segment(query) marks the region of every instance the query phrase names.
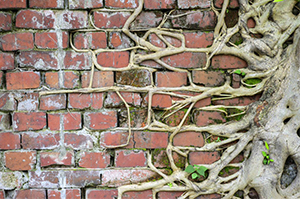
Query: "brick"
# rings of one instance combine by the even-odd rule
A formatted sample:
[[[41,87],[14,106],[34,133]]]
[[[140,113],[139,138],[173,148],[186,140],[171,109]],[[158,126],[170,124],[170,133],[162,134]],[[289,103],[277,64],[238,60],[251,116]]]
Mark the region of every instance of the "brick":
[[[200,1],[196,0],[178,0],[178,8],[180,9],[197,8],[209,8],[211,4],[211,1],[209,0],[204,0]]]
[[[123,107],[125,106],[123,102],[119,96],[114,92],[109,92],[107,96],[104,105],[105,103],[105,107]],[[126,92],[120,92],[120,94],[127,103],[134,106],[140,106],[141,104],[142,99],[140,95],[141,94],[136,93]]]
[[[22,148],[27,149],[52,149],[57,148],[60,144],[60,136],[58,133],[44,132],[27,132],[22,134]]]
[[[0,110],[3,111],[14,111],[16,108],[16,102],[12,93],[0,93]]]
[[[116,146],[126,144],[128,136],[128,132],[102,132],[100,136],[100,143],[101,147],[103,147]],[[132,137],[130,139],[129,146],[128,144],[127,148],[133,148],[133,144]]]
[[[147,199],[151,199],[153,198],[153,194],[152,190],[147,190],[145,191],[129,191],[124,193],[122,197],[124,199],[140,198]]]
[[[230,0],[229,5],[228,7],[231,8],[238,8],[239,7],[239,3],[238,0]],[[214,0],[214,5],[218,8],[222,8],[222,7],[224,0]]]
[[[159,9],[157,10],[164,9],[174,9],[176,6],[176,1],[174,0],[145,0],[144,4],[144,8],[147,9]]]
[[[57,190],[48,190],[48,199],[81,199],[81,190],[79,189],[65,189],[59,190],[55,189]]]
[[[69,187],[80,187],[84,188],[84,187],[93,185],[93,187],[100,185],[102,185],[101,182],[101,180],[100,171],[96,170],[74,170],[76,169],[69,171],[65,171],[64,174],[65,178],[65,182],[64,187],[68,188]]]
[[[18,99],[18,103],[17,110],[20,111],[36,111],[38,110],[39,102],[39,94],[37,93],[23,93],[20,99]]]
[[[57,26],[61,29],[66,29],[68,30],[86,28],[88,25],[88,15],[87,11],[73,11],[65,10],[63,11],[58,11],[56,14],[56,18],[59,19],[57,23]]]
[[[100,12],[96,11],[95,13],[94,11],[94,23],[96,27],[101,28],[122,28],[127,20],[130,16],[131,14],[128,12],[111,12],[113,13],[107,12]]]
[[[132,47],[132,42],[130,38],[124,34],[119,32],[110,32],[109,35],[109,47],[116,49],[122,49]]]
[[[185,192],[178,192],[180,191],[176,192],[167,192],[161,191],[163,192],[158,192],[158,199],[167,199],[174,198],[178,198]]]
[[[41,96],[40,101],[40,109],[43,110],[60,110],[66,108],[66,94],[56,94],[58,95],[53,95]]]
[[[136,148],[147,148],[151,149],[158,148],[166,148],[168,143],[168,133],[162,132],[134,132],[135,149]]]
[[[71,71],[66,71],[64,72],[59,73],[57,72],[49,72],[45,73],[45,84],[51,88],[75,88],[79,86],[80,80],[80,76],[77,72]]]
[[[39,72],[35,72],[27,71],[29,72],[23,71],[25,72],[21,72],[7,73],[6,76],[6,82],[7,90],[13,90],[28,89],[32,89],[40,87],[40,74]]]
[[[16,149],[20,149],[20,136],[19,134],[15,134],[10,132],[4,132],[0,133],[0,149],[3,150]]]
[[[165,150],[157,149],[159,150],[154,150],[153,155],[153,163],[155,167],[160,168],[170,167],[170,164],[169,159],[167,155],[166,150]],[[177,153],[173,152],[172,155],[174,162],[177,167],[184,167],[185,163],[185,158],[183,156],[179,156]]]
[[[29,7],[32,8],[64,8],[64,1],[62,0],[29,0]]]
[[[240,75],[236,74],[233,73],[232,76],[232,88],[239,88],[241,85],[241,81],[242,77]]]
[[[151,73],[147,70],[132,70],[128,71],[124,71],[116,72],[116,82],[117,84],[128,85],[137,87],[141,87],[150,86],[151,84]]]
[[[21,189],[24,185],[27,180],[24,178],[28,178],[26,177],[25,177],[23,172],[17,172],[19,171],[14,172],[10,171],[4,171],[0,172],[0,180],[1,178],[0,185],[0,189],[8,190],[12,190],[18,188],[16,189]],[[3,166],[1,163],[1,165],[4,169],[4,159],[3,161]]]
[[[38,130],[42,129],[46,127],[46,113],[42,112],[17,112],[13,113],[13,130],[17,131],[34,130]]]
[[[60,184],[59,183],[59,177],[60,179],[59,171],[55,170],[50,171],[44,170],[41,171],[39,170],[35,171],[29,171],[29,187],[32,188],[44,188],[42,189],[49,188],[59,188]]]
[[[223,100],[219,100],[213,101],[213,104],[216,105],[234,106],[237,105],[242,106],[246,106],[254,102],[259,100],[261,96],[262,95],[258,94],[253,96],[247,97],[242,97],[230,99]]]
[[[66,147],[69,147],[76,150],[81,149],[92,149],[93,147],[93,141],[91,136],[89,135],[74,133],[65,133],[64,135],[64,139]]]
[[[37,48],[46,49],[56,49],[60,47],[65,48],[69,47],[68,46],[68,33],[66,32],[62,32],[61,34],[61,38],[62,37],[60,41],[58,39],[58,34],[60,34],[61,33],[52,32],[37,32],[39,33],[35,33],[35,46],[36,44]]]
[[[79,74],[75,72],[71,71],[67,71],[63,73],[63,87],[66,88],[74,88],[79,86],[79,80],[80,82]]]
[[[99,64],[103,67],[104,67],[122,68],[128,66],[129,62],[129,52],[125,51],[122,52],[103,52],[98,54],[97,59],[98,64]]]
[[[22,10],[18,12],[16,16],[16,27],[19,28],[24,28],[43,29],[49,29],[54,28],[55,19],[54,12],[50,10],[44,10],[40,11],[34,10]]]
[[[4,196],[4,191],[0,190],[0,199],[4,199],[5,195]]]
[[[13,170],[32,170],[36,162],[36,153],[35,151],[19,152],[6,151],[4,154],[5,156],[5,165],[8,169]]]
[[[222,122],[226,122],[226,120],[222,117],[222,113],[220,112],[214,112],[200,111],[196,113],[195,114],[195,118],[197,127],[198,126],[205,126],[210,124],[214,124]]]
[[[197,197],[196,199],[220,199],[223,197],[219,194],[208,194],[206,195],[202,195]]]
[[[162,12],[154,11],[150,12],[144,11],[146,12],[141,12],[137,17],[135,21],[132,22],[131,27],[131,28],[135,29],[146,28],[153,28],[157,27],[160,23],[163,17],[163,13]]]
[[[206,57],[205,53],[188,52],[184,52],[184,53],[177,54],[169,56],[163,57],[161,60],[167,64],[173,67],[180,68],[201,68],[205,66],[206,62]]]
[[[149,41],[154,45],[158,47],[165,48],[167,47],[166,43],[159,38],[156,34],[150,34],[149,37]],[[179,40],[175,38],[171,37],[170,37],[163,35],[163,38],[168,42],[175,47],[180,47],[182,46],[182,42]]]
[[[0,13],[0,31],[6,31],[11,30],[12,26],[12,15],[9,13]],[[1,8],[1,4],[0,6]]]
[[[188,14],[182,17],[173,19],[172,18],[171,22],[174,28],[191,29],[196,29],[194,30],[203,29],[213,29],[216,23],[216,16],[214,12],[213,11],[178,11],[173,13],[175,14],[173,15],[180,14],[185,14],[188,12]]]
[[[187,85],[187,73],[183,72],[156,72],[156,86],[161,87],[179,87]]]
[[[208,97],[197,101],[194,106],[196,108],[204,107],[210,105],[211,103],[211,97]],[[201,93],[193,92],[182,91],[180,92],[174,92],[182,95],[190,96],[194,96],[201,95]],[[177,97],[172,97],[172,100],[175,101],[179,101],[183,100],[183,98]],[[187,107],[189,107],[188,105]]]
[[[211,164],[216,161],[220,159],[220,156],[218,152],[191,152],[189,155],[189,163],[193,165],[194,164]]]
[[[89,168],[105,168],[109,166],[110,162],[110,155],[104,152],[82,152],[80,155],[80,159],[78,164],[79,164],[80,167]]]
[[[25,8],[27,7],[26,2],[26,0],[0,0],[0,9],[12,9]]]
[[[50,130],[62,130],[61,128],[61,124],[63,128],[63,130],[77,130],[82,128],[81,117],[81,113],[71,112],[67,113],[58,114],[60,113],[58,113],[48,114],[48,125]],[[62,120],[63,124],[62,125],[60,121],[60,117],[62,117],[63,121]]]
[[[105,0],[105,4],[107,7],[114,8],[137,8],[138,4],[138,0]]]
[[[204,85],[206,87],[220,86],[224,84],[225,82],[225,74],[222,73],[218,71],[193,71],[192,74],[193,82],[196,84]]]
[[[3,113],[5,114],[0,114],[0,130],[3,130],[1,131],[11,129],[11,118],[10,114],[7,114]]]
[[[113,72],[109,71],[95,71],[93,75],[92,87],[94,88],[101,87],[109,87],[114,85],[114,76]],[[89,86],[90,80],[90,72],[84,72],[82,75],[82,87],[85,88]]]
[[[73,151],[68,151],[64,152],[41,152],[40,155],[40,163],[41,167],[45,167],[53,165],[60,165],[69,166],[74,165],[74,155]]]
[[[45,74],[45,81],[46,85],[50,87],[51,88],[57,88],[61,87],[59,85],[59,74],[56,72],[48,72],[46,73]]]
[[[241,68],[245,68],[247,67],[247,63],[243,60],[240,58],[230,55],[217,55],[212,58],[212,64],[211,62],[212,68],[217,69],[232,69]]]
[[[155,108],[166,108],[172,106],[172,99],[170,95],[160,94],[154,94],[152,97],[152,104],[151,106]],[[147,95],[144,99],[146,102],[147,103],[149,103],[149,96]]]
[[[107,46],[106,32],[89,32],[87,33],[80,33],[75,35],[74,38],[74,46],[79,49],[93,49],[106,48]]]
[[[104,190],[106,189],[101,190],[97,189],[87,189],[86,194],[86,199],[100,199],[98,198],[104,199],[108,199],[117,198],[118,194],[118,190],[116,189],[110,189]]]
[[[69,9],[82,9],[95,8],[99,8],[103,7],[103,0],[69,0]]]
[[[84,115],[84,125],[88,128],[92,130],[101,130],[116,127],[117,125],[117,112],[115,111],[104,111],[102,112],[85,112]]]
[[[256,23],[254,19],[253,18],[249,18],[247,21],[247,27],[250,28],[254,28],[256,25]]]
[[[139,128],[140,127],[145,127],[147,123],[147,118],[148,112],[147,114],[147,109],[137,108],[130,108],[130,119],[131,127]],[[119,114],[119,118],[118,116],[119,122],[119,126],[122,127],[128,127],[128,115],[127,110],[123,109]]]
[[[75,93],[73,94],[69,94],[68,108],[83,109],[90,108],[94,109],[98,109],[102,108],[103,104],[103,93],[99,93],[83,94],[79,94]]]
[[[4,72],[2,71],[0,71],[0,89],[2,87],[3,83]]]
[[[185,112],[184,110],[180,110],[175,113],[171,115],[163,121],[165,122],[163,123],[167,123],[166,124],[173,127],[178,126],[183,119],[185,114],[186,108]],[[184,122],[183,125],[187,125],[191,123],[190,119],[189,118],[188,116],[187,118]],[[170,113],[169,111],[168,113]]]
[[[21,50],[32,49],[34,48],[33,39],[33,34],[31,33],[9,33],[1,36],[1,49],[5,51],[12,51]]]
[[[20,52],[17,58],[18,64],[22,67],[28,67],[26,66],[32,67],[38,70],[57,70],[58,68],[58,60],[56,56],[55,57],[54,52],[48,51],[24,51]]]
[[[211,45],[212,45],[213,41],[213,33],[211,32],[205,33],[207,32],[184,32],[185,39],[185,43],[186,47],[191,48],[205,48]]]
[[[30,199],[46,199],[46,193],[44,189],[39,189],[41,190],[35,189],[25,189],[23,190],[16,190],[16,194],[15,199],[25,199],[23,198]]]
[[[190,146],[201,147],[205,145],[202,133],[196,132],[181,132],[183,133],[179,133],[174,137],[173,141],[173,145],[176,146]]]
[[[143,167],[147,166],[147,162],[146,155],[144,151],[135,151],[129,150],[131,151],[125,150],[119,150],[115,152],[115,167]]]
[[[89,53],[79,53],[72,51],[67,51],[64,58],[64,69],[82,70],[89,69],[91,68],[92,62],[91,57]]]

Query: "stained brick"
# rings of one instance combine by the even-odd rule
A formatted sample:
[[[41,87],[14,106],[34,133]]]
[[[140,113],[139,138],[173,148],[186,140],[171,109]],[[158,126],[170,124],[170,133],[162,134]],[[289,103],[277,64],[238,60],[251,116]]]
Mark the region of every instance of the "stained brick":
[[[80,33],[74,36],[74,46],[79,49],[84,49],[89,48],[93,49],[106,48],[107,46],[106,32],[89,32],[87,33]]]
[[[106,87],[113,86],[114,84],[114,76],[113,72],[109,71],[95,71],[93,77],[92,86],[93,88],[102,87]],[[90,72],[84,72],[82,75],[82,87],[85,88],[89,86],[90,80]]]
[[[117,115],[116,111],[104,111],[102,112],[88,112],[84,113],[84,125],[88,128],[94,130],[99,130],[111,128],[117,126]]]
[[[189,163],[193,165],[194,164],[211,164],[216,161],[220,159],[220,154],[219,156],[218,152],[191,152],[189,155]]]
[[[55,49],[60,47],[65,48],[69,47],[68,46],[68,33],[66,32],[62,32],[61,38],[61,42],[59,39],[58,41],[58,34],[60,34],[61,33],[51,32],[37,32],[39,33],[35,33],[35,44],[38,48],[45,49]]]
[[[21,67],[27,67],[25,66],[33,67],[38,70],[54,70],[58,69],[58,60],[54,54],[54,52],[48,51],[21,51],[17,57],[18,63]]]
[[[185,192],[162,192],[164,191],[158,193],[158,199],[167,199],[174,198],[178,198]]]
[[[53,165],[62,165],[69,166],[74,165],[74,155],[73,151],[68,151],[64,152],[41,152],[40,155],[40,161],[41,167],[45,167]]]
[[[89,135],[82,134],[76,133],[65,133],[64,136],[65,145],[68,147],[70,147],[76,150],[81,149],[92,149],[93,147],[93,141],[91,136]]]
[[[162,132],[134,132],[135,149],[136,148],[147,148],[151,149],[156,148],[166,148],[168,143],[168,133]]]
[[[19,134],[15,134],[10,132],[3,132],[1,133],[0,134],[0,149],[2,150],[15,149],[19,149],[20,147],[20,136]]]
[[[184,32],[185,40],[186,38],[185,43],[186,47],[191,48],[205,48],[211,45],[212,45],[213,41],[213,33],[211,32],[208,33],[204,32]]]
[[[174,137],[173,141],[173,145],[176,146],[190,146],[201,147],[205,145],[202,133],[196,132],[181,132],[183,133],[179,133]]]
[[[81,113],[71,112],[69,113],[65,113],[59,114],[61,113],[56,113],[48,114],[48,125],[50,130],[61,130],[60,117],[62,117],[63,121],[62,128],[63,126],[63,130],[76,130],[81,129],[82,125],[81,120]]]
[[[68,103],[68,107],[70,108],[81,109],[89,108],[98,109],[102,108],[103,104],[103,93],[94,93],[90,94],[69,94],[68,100],[69,99]]]
[[[153,198],[153,194],[152,190],[147,190],[145,191],[129,191],[124,193],[122,198],[124,199],[139,198],[147,199],[151,199]]]
[[[157,108],[166,108],[172,106],[172,99],[170,95],[160,94],[154,94],[152,97],[152,105],[150,106]],[[149,96],[147,95],[144,99],[146,103],[149,103]]]
[[[125,51],[123,52],[107,52],[99,53],[97,57],[97,61],[102,67],[106,67],[121,68],[128,66],[129,62],[129,52]]]
[[[64,6],[64,1],[62,0],[29,0],[29,7],[32,8],[63,8]]]
[[[135,151],[129,150],[131,151],[123,150],[119,150],[115,152],[115,166],[118,167],[143,167],[147,166],[147,162],[146,155],[144,151]]]
[[[101,28],[122,28],[124,25],[126,21],[130,16],[131,14],[128,12],[111,12],[113,13],[105,12],[100,12],[96,11],[95,13],[94,11],[94,23],[96,27]]]
[[[79,80],[80,82],[79,74],[75,72],[71,71],[67,71],[63,73],[63,87],[66,88],[74,88],[79,86]]]
[[[176,1],[174,0],[145,0],[144,5],[145,9],[174,9],[176,6]]]
[[[1,131],[11,129],[11,118],[10,114],[7,114],[3,113],[5,114],[0,114],[0,130],[3,130]]]
[[[147,70],[132,70],[128,71],[116,72],[116,83],[124,85],[127,85],[139,87],[143,87],[151,85],[151,73]]]
[[[26,199],[24,198],[29,199],[46,199],[46,193],[44,189],[26,189],[22,190],[16,190],[16,194],[15,199]]]
[[[103,7],[103,0],[69,0],[69,8],[72,9],[80,9],[85,8],[83,9],[92,8],[99,8]]]
[[[158,168],[162,168],[169,167],[170,165],[169,159],[167,155],[166,150],[162,150],[158,149],[160,150],[155,150],[153,154],[153,162],[154,166]],[[182,168],[185,163],[185,159],[184,157],[177,154],[178,153],[173,152],[172,155],[172,156],[174,160],[175,165]]]
[[[4,154],[5,156],[5,165],[8,169],[13,170],[32,170],[36,162],[36,153],[35,151],[19,152],[6,151]]]
[[[132,45],[130,38],[125,35],[125,34],[118,32],[110,32],[109,35],[109,47],[117,49],[122,49],[131,47]]]
[[[197,127],[198,126],[205,126],[210,124],[214,124],[222,122],[226,122],[226,120],[222,117],[222,113],[220,112],[212,112],[200,111],[196,113],[195,114],[195,118]]]
[[[245,68],[247,67],[247,63],[243,60],[240,58],[230,55],[217,55],[212,58],[212,64],[211,62],[212,68],[217,69],[232,69],[241,68]]]
[[[167,47],[166,43],[159,38],[156,34],[150,34],[149,37],[149,41],[154,45],[158,47],[165,48]],[[172,37],[170,37],[163,35],[164,39],[168,42],[175,47],[180,47],[182,46],[182,42],[176,38]]]
[[[44,10],[40,11],[34,10],[22,10],[18,12],[16,16],[16,27],[18,28],[22,28],[45,29],[49,29],[54,28],[55,19],[54,12],[50,10]]]
[[[56,72],[48,72],[46,73],[45,74],[45,81],[46,85],[50,87],[51,88],[57,88],[61,87],[59,85],[59,74]]]
[[[208,194],[206,195],[202,195],[197,197],[196,199],[220,199],[223,197],[219,194]]]
[[[16,102],[12,93],[0,93],[0,110],[5,111],[12,111],[16,109]]]
[[[187,73],[183,72],[156,72],[156,86],[161,87],[178,87],[187,85]]]
[[[91,56],[87,53],[79,53],[72,51],[67,51],[65,56],[64,59],[64,69],[82,70],[86,69],[90,69],[91,67],[92,62],[91,61]]]
[[[26,8],[27,6],[26,4],[26,0],[0,0],[0,9],[4,9],[2,8],[6,9],[10,8],[11,9]]]
[[[48,190],[48,199],[81,199],[81,190],[79,189],[64,189],[60,190]]]
[[[22,111],[36,111],[38,110],[39,102],[39,94],[37,93],[27,93],[29,94],[23,93],[20,99],[18,99],[18,105],[17,110]]]
[[[109,166],[110,162],[110,155],[104,152],[82,152],[80,155],[79,165],[80,167],[89,168],[105,168]]]
[[[138,0],[105,0],[105,4],[107,7],[114,8],[137,8],[138,4]]]
[[[139,13],[141,14],[137,16],[136,20],[132,22],[131,27],[132,28],[136,29],[145,28],[152,28],[157,27],[160,23],[162,19],[164,13],[156,11],[150,12],[144,11],[146,12]]]
[[[29,72],[24,71],[26,72],[22,72],[8,73],[6,75],[6,82],[7,90],[11,90],[28,89],[38,88],[40,85],[40,74],[41,73],[28,71]]]
[[[46,127],[46,114],[43,112],[17,112],[13,113],[13,130],[17,131],[32,130],[38,130],[42,129]]]
[[[169,56],[164,57],[163,56],[162,61],[169,65],[173,67],[180,68],[201,68],[205,66],[206,62],[206,57],[205,53],[189,52],[185,52],[183,53],[177,54]]]
[[[42,189],[49,188],[57,188],[60,186],[59,181],[60,176],[59,175],[59,171],[52,170],[48,171],[49,170],[45,170],[41,171],[40,170],[36,171],[29,171],[29,187],[32,188],[44,188]]]
[[[56,94],[58,95],[53,95],[41,96],[40,101],[40,109],[43,110],[58,110],[66,108],[66,94]]]
[[[0,31],[6,31],[11,30],[12,26],[12,15],[9,13],[0,13]],[[0,6],[1,8],[1,4]]]
[[[88,16],[87,11],[73,11],[66,10],[62,11],[58,11],[56,14],[56,18],[59,19],[57,23],[57,26],[61,29],[69,29],[67,30],[75,29],[86,28],[88,25]]]
[[[195,0],[178,0],[178,8],[180,9],[197,8],[209,8],[211,4],[211,1],[209,0],[201,0],[203,1]]]
[[[221,100],[217,100],[213,101],[213,104],[216,105],[234,106],[237,105],[242,106],[246,106],[260,99],[261,95],[259,94],[256,95],[248,97],[242,97],[230,99]]]
[[[108,147],[121,145],[126,144],[128,136],[129,135],[128,132],[102,132],[100,138],[100,145],[103,147]],[[132,136],[130,139],[129,145],[126,147],[130,148],[133,148]]]
[[[4,191],[0,190],[0,199],[4,199],[5,195],[4,196]]]
[[[183,17],[172,19],[172,24],[174,28],[191,29],[213,29],[216,23],[216,16],[213,11],[176,11],[178,12],[174,12],[175,16],[177,14],[185,14],[188,12],[188,15],[184,15]]]
[[[101,198],[102,199],[106,199],[117,198],[118,194],[118,193],[117,189],[110,189],[106,190],[104,188],[103,190],[97,189],[87,189],[86,194],[86,199],[97,199]]]
[[[89,185],[97,186],[99,185],[103,185],[101,184],[100,175],[100,171],[94,170],[73,170],[71,171],[65,171],[64,174],[66,180],[65,181],[65,187],[85,187]]]
[[[193,71],[192,74],[193,81],[194,83],[203,85],[207,87],[218,86],[220,86],[224,84],[225,80],[225,75],[220,72],[216,71]]]
[[[44,132],[27,132],[22,134],[22,148],[27,149],[53,149],[58,147],[60,143],[60,136],[58,133]]]
[[[140,95],[141,94],[136,93],[126,92],[120,92],[120,94],[127,103],[134,106],[140,106],[141,104],[142,99]],[[107,96],[105,102],[105,107],[118,107],[125,106],[123,102],[119,96],[114,92],[109,92]]]
[[[12,51],[21,50],[32,49],[34,48],[33,39],[33,34],[24,32],[25,33],[9,33],[1,36],[1,49],[5,51]]]
[[[230,0],[229,3],[229,8],[238,8],[239,7],[239,3],[238,0]],[[214,0],[214,3],[217,8],[221,8],[223,4],[224,0]]]

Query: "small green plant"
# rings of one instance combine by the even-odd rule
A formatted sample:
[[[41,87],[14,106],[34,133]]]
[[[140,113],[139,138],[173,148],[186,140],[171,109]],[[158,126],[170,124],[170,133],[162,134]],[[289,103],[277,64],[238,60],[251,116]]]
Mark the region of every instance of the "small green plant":
[[[255,85],[261,82],[262,80],[258,78],[253,78],[245,80],[245,83],[249,85]]]
[[[201,176],[206,177],[207,173],[206,175],[206,172],[208,168],[207,168],[204,166],[192,165],[188,165],[185,170],[188,173],[193,174],[191,175],[192,179],[195,179],[201,177]]]
[[[262,153],[264,157],[263,163],[264,165],[271,164],[269,163],[275,161],[272,159],[270,159],[269,150],[269,146],[267,142],[265,140],[265,146],[267,150],[267,152],[263,151],[262,152]]]
[[[243,76],[247,75],[245,74],[247,73],[243,72],[239,69],[236,70],[232,73],[237,74]]]
[[[169,182],[167,185],[171,188],[173,187],[173,183]]]
[[[221,142],[222,141],[219,136],[216,141],[215,139],[215,142]]]

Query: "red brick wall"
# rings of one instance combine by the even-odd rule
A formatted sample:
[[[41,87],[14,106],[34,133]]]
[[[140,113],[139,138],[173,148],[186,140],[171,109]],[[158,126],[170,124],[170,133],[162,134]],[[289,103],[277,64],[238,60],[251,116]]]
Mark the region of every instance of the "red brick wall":
[[[122,49],[134,46],[134,42],[120,31],[132,12],[117,9],[134,9],[139,4],[136,0],[0,0],[0,89],[0,180],[0,199],[14,195],[18,198],[83,198],[113,198],[117,196],[117,187],[124,184],[142,182],[158,176],[147,168],[147,150],[153,152],[153,164],[160,169],[168,168],[165,152],[168,142],[169,132],[134,131],[127,147],[110,150],[107,146],[125,144],[128,135],[128,131],[112,131],[112,127],[127,127],[127,115],[125,105],[115,92],[106,91],[95,93],[68,93],[38,96],[41,91],[67,89],[72,90],[88,87],[93,58],[87,51],[77,52],[71,48],[69,40],[71,36],[75,47],[80,50],[91,49]],[[157,27],[162,19],[164,14],[177,7],[177,14],[191,13],[182,19],[174,18],[168,22],[170,27],[183,30],[186,48],[205,48],[211,45],[213,40],[213,29],[216,24],[216,17],[213,11],[209,11],[211,1],[171,0],[145,0],[143,12],[132,25],[132,29]],[[115,85],[130,85],[140,88],[151,85],[151,77],[156,87],[182,87],[190,85],[187,72],[176,72],[165,69],[154,61],[145,61],[141,65],[159,70],[152,74],[146,69],[130,71],[95,71],[92,88],[103,88]],[[213,58],[208,71],[191,71],[193,84],[213,87],[223,85],[229,69],[244,68],[248,64],[238,58],[226,55],[218,55]],[[144,92],[120,92],[130,107],[133,127],[144,127],[147,120],[148,95]],[[191,69],[202,67],[206,64],[206,54],[197,52],[186,52],[161,58],[164,62],[176,68]],[[132,50],[98,53],[97,60],[103,67],[123,68],[128,65]],[[227,121],[220,112],[195,111],[188,122],[201,126]],[[204,142],[203,134],[198,132],[179,133],[174,139],[174,146],[203,146]],[[196,108],[214,104],[243,105],[256,101],[258,97],[233,99],[220,101],[215,101],[210,97],[198,102]],[[220,157],[218,152],[195,152],[189,155],[190,164],[210,164]],[[173,96],[157,94],[153,96],[153,109],[157,111],[172,105]],[[141,192],[127,192],[122,198],[153,198],[150,190]],[[184,113],[179,111],[176,115],[169,118],[165,122],[171,126],[177,126]],[[177,198],[182,192],[159,192],[158,199]],[[154,35],[150,35],[149,40],[155,45],[161,47],[165,45]],[[103,30],[79,32],[93,27],[89,21],[89,14],[91,10],[92,23]],[[239,87],[239,77],[233,75],[232,84],[235,88]],[[238,5],[236,1],[231,1],[230,9],[237,9]],[[181,45],[179,41],[169,38],[171,43],[175,46]],[[215,6],[219,8],[222,4],[222,0],[215,0]],[[99,10],[92,11],[99,8],[112,9],[110,12]],[[218,195],[210,195],[205,198],[218,198]],[[174,158],[179,161],[180,157]]]

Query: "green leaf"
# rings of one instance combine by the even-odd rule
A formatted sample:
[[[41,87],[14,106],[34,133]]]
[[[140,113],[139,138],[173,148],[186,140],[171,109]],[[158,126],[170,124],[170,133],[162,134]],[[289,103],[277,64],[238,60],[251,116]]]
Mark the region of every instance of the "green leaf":
[[[237,74],[241,74],[242,73],[240,69],[238,69],[233,72],[233,73]]]
[[[247,74],[244,72],[243,71],[241,75],[244,76]]]
[[[185,170],[185,172],[189,173],[193,173],[195,170],[193,166],[192,165],[188,165]]]
[[[274,162],[274,160],[272,159],[270,159],[270,162]]]
[[[200,176],[196,173],[193,173],[192,175],[192,179],[195,179],[199,177]]]
[[[270,160],[267,160],[267,164],[270,164]]]
[[[196,170],[197,173],[200,174],[200,175],[205,177],[205,171],[209,168],[207,168],[204,166],[200,166],[199,169]]]
[[[268,151],[269,151],[269,146],[267,142],[265,140],[265,146]]]
[[[249,85],[255,85],[261,82],[262,80],[258,78],[253,78],[245,80],[245,83]]]
[[[173,186],[173,184],[171,182],[167,184],[171,189]]]
[[[267,159],[264,159],[263,162],[264,165],[266,165],[268,161]]]
[[[284,0],[282,0],[275,0],[272,2],[280,2]]]
[[[266,157],[269,155],[264,151],[262,151],[263,156]]]

